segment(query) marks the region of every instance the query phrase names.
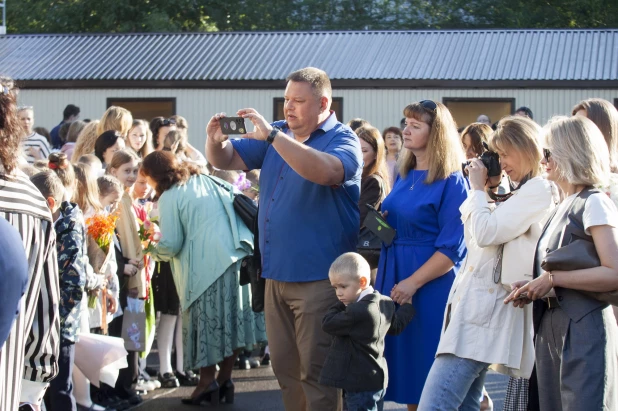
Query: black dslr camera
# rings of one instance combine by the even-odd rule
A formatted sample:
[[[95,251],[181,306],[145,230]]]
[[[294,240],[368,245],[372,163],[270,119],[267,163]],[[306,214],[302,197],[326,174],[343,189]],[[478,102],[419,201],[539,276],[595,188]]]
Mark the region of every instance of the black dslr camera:
[[[500,176],[502,172],[498,154],[494,152],[490,151],[485,151],[478,157],[482,162],[486,168],[488,177],[493,177]],[[468,175],[466,168],[470,163],[470,161],[463,162],[462,168],[464,175]]]

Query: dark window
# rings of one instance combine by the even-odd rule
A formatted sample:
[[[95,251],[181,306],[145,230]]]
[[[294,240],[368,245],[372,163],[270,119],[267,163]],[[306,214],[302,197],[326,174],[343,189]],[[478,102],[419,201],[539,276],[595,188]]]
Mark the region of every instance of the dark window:
[[[176,114],[176,98],[107,98],[107,108],[113,105],[122,107],[130,111],[134,119],[143,119],[149,122],[153,117],[161,116],[168,118]]]
[[[515,106],[515,98],[449,98],[447,97],[442,100],[451,113],[459,128],[464,127],[471,123],[475,122],[479,115],[483,114],[488,116],[492,124],[496,123],[503,117],[514,114]]]
[[[273,103],[273,121],[284,120],[284,115],[283,111],[284,103],[284,98],[274,98]],[[339,121],[343,123],[343,97],[334,97],[332,100],[331,108],[335,113]]]

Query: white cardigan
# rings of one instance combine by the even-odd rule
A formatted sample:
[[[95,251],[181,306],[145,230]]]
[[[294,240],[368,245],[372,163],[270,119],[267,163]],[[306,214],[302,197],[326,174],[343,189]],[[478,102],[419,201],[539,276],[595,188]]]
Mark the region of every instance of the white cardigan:
[[[467,249],[467,258],[459,272],[451,289],[444,318],[444,326],[450,309],[450,322],[442,334],[436,355],[449,353],[457,356],[491,364],[496,371],[512,376],[529,378],[534,364],[532,313],[531,304],[523,308],[516,308],[511,304],[506,305],[502,302],[510,292],[510,288],[493,282],[494,263],[498,255],[499,245],[518,239],[526,238],[529,242],[524,248],[534,253],[538,239],[554,205],[550,183],[539,176],[528,181],[509,199],[497,207],[487,202],[485,191],[471,190],[468,199],[460,206]],[[532,273],[533,254],[521,259],[523,272]]]

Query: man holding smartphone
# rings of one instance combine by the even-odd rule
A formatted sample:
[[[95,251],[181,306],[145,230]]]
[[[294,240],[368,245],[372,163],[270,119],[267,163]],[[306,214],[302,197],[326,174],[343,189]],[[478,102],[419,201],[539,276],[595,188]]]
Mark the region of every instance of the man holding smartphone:
[[[243,170],[260,169],[259,239],[262,256],[262,275],[266,279],[265,316],[273,369],[281,387],[286,410],[341,410],[340,392],[333,388],[320,385],[318,379],[332,338],[321,329],[322,320],[329,307],[338,301],[328,279],[329,266],[340,254],[356,250],[360,221],[358,205],[362,167],[362,155],[359,142],[352,130],[340,123],[330,109],[332,92],[329,78],[324,71],[314,68],[305,68],[292,73],[287,78],[284,108],[285,120],[270,124],[254,109],[240,109],[236,115],[251,120],[256,131],[243,135],[244,139],[229,141],[222,131],[218,121],[226,115],[221,113],[212,117],[207,127],[206,153],[209,163],[220,169]]]

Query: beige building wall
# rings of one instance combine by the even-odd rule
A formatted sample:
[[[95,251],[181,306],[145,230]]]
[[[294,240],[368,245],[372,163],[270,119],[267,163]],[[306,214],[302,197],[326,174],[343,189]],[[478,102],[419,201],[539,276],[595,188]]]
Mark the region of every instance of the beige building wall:
[[[35,106],[35,125],[50,128],[60,122],[63,108],[68,104],[75,104],[81,108],[81,118],[98,119],[106,109],[107,98],[176,98],[177,113],[187,118],[190,128],[190,142],[197,147],[203,148],[206,124],[213,114],[222,111],[232,115],[240,108],[249,107],[255,108],[269,120],[273,117],[273,98],[283,97],[283,90],[203,89],[27,89],[20,91],[19,104]],[[543,124],[554,115],[568,115],[574,105],[584,99],[594,97],[603,98],[613,102],[618,96],[618,89],[435,89],[388,89],[334,90],[334,97],[343,97],[344,122],[354,117],[365,118],[380,129],[393,125],[399,125],[404,107],[411,102],[427,99],[442,101],[446,98],[464,98],[515,99],[515,109],[520,106],[528,106],[533,110],[536,122]]]

